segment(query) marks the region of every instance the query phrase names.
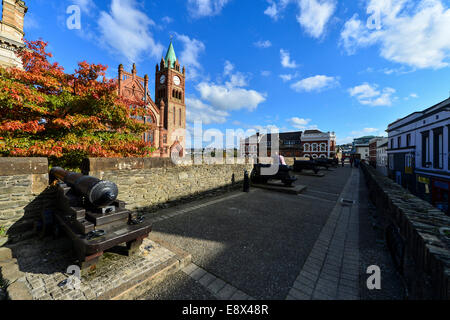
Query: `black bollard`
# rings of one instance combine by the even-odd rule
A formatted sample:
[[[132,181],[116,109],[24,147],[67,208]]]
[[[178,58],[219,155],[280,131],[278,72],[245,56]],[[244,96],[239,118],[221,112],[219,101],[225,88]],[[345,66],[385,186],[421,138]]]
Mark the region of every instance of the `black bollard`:
[[[249,192],[250,186],[250,181],[249,176],[247,170],[245,170],[244,174],[243,191],[244,192]]]

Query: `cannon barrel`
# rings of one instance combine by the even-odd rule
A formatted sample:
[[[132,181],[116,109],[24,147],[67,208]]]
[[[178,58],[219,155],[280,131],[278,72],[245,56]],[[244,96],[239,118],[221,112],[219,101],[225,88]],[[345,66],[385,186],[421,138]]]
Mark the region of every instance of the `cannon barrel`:
[[[50,177],[51,181],[56,179],[61,181],[72,187],[75,191],[88,199],[91,204],[97,207],[105,207],[113,203],[117,199],[118,193],[117,185],[111,181],[101,180],[97,178],[79,173],[67,171],[59,167],[55,167],[50,170]]]

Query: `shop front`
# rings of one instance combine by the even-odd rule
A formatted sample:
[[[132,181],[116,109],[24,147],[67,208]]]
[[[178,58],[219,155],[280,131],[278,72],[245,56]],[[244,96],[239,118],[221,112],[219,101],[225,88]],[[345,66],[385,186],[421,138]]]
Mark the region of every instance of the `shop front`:
[[[447,181],[433,178],[432,181],[432,204],[437,208],[444,212],[448,215],[450,215],[449,209],[450,187],[450,181]]]

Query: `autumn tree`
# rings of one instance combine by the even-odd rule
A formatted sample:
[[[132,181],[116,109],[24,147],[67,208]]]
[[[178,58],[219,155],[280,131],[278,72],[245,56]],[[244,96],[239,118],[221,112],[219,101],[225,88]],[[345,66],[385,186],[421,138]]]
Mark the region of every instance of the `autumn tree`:
[[[137,121],[136,117],[144,113],[144,104],[131,103],[118,95],[116,81],[105,78],[106,66],[84,62],[79,63],[74,73],[68,75],[58,63],[48,61],[53,56],[46,51],[47,43],[42,41],[26,41],[27,48],[18,53],[23,61],[24,70],[13,68],[0,68],[0,155],[26,157],[39,156],[48,157],[50,164],[74,169],[79,167],[84,157],[149,157],[154,150],[149,143],[142,141],[142,133],[149,130],[148,125]]]

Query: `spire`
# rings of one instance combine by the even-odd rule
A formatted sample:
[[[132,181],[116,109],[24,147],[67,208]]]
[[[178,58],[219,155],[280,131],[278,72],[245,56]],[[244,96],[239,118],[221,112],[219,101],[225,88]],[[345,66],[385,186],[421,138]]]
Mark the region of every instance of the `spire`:
[[[168,62],[170,59],[170,68],[174,68],[175,63],[177,60],[172,42],[172,39],[171,41],[165,58],[165,66],[168,67]]]

